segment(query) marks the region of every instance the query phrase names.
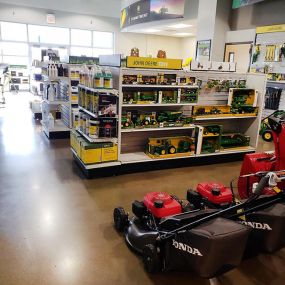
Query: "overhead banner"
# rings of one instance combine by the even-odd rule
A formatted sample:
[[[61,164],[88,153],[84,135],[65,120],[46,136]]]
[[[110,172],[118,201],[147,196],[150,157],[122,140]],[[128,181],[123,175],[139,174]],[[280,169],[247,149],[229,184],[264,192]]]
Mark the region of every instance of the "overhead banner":
[[[184,14],[185,0],[140,0],[125,8],[121,12],[121,28],[123,28],[134,25],[144,23],[160,20],[174,19],[179,18],[183,18]]]
[[[233,3],[232,8],[235,9],[245,6],[254,4],[260,2],[265,1],[263,0],[233,0]]]

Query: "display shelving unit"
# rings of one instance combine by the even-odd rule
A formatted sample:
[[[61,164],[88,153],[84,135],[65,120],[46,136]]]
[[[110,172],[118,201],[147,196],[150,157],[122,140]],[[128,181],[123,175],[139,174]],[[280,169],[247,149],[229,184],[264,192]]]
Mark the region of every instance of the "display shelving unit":
[[[55,77],[51,78],[47,75],[43,75],[44,82],[44,86],[42,106],[42,118],[41,122],[45,135],[50,139],[58,139],[69,138],[70,134],[70,102],[67,89],[69,88],[69,78],[65,77]],[[48,98],[48,86],[51,84],[57,84],[57,88],[59,88],[59,96],[62,99],[50,101]],[[50,112],[54,112],[56,115],[54,122],[54,126],[50,126],[48,117],[49,117]],[[60,118],[58,118],[57,113],[60,112]]]
[[[142,167],[147,164],[149,169],[154,169],[154,165],[160,162],[166,165],[170,166],[172,162],[177,162],[181,161],[182,164],[193,165],[202,161],[207,164],[211,156],[216,162],[218,156],[227,158],[235,156],[240,159],[244,154],[255,152],[258,141],[258,132],[261,120],[261,112],[264,102],[264,97],[266,86],[266,76],[261,74],[242,74],[230,72],[215,72],[195,71],[146,69],[122,68],[112,67],[111,71],[113,75],[114,88],[118,90],[119,95],[118,126],[118,161],[107,164],[103,164],[84,165],[74,153],[74,158],[87,175],[93,172],[98,172],[100,168],[114,168],[119,174],[125,167],[132,170]],[[129,110],[137,110],[153,112],[156,111],[182,111],[186,115],[191,115],[193,106],[198,105],[227,105],[229,92],[212,92],[201,89],[197,103],[180,103],[171,104],[166,103],[160,104],[123,104],[123,94],[124,90],[132,88],[137,90],[144,89],[153,90],[166,89],[196,88],[191,86],[179,85],[122,85],[123,75],[157,75],[158,73],[171,74],[176,74],[180,77],[186,76],[195,77],[202,81],[202,88],[209,79],[226,80],[247,80],[247,88],[258,90],[259,95],[257,105],[259,112],[257,116],[246,115],[228,116],[219,116],[207,118],[197,118],[193,124],[183,127],[132,128],[126,129],[121,128],[122,112]],[[194,155],[189,155],[166,158],[150,158],[144,151],[148,138],[179,136],[186,136],[195,137],[196,145],[196,151]],[[224,132],[232,132],[241,133],[250,137],[250,145],[248,146],[230,149],[224,149],[218,152],[205,154],[201,153],[203,126],[216,124],[222,125]],[[84,110],[91,115],[90,112]]]
[[[30,89],[30,76],[28,70],[26,66],[13,66],[13,65],[9,67],[10,80],[9,89],[11,91],[29,91]]]

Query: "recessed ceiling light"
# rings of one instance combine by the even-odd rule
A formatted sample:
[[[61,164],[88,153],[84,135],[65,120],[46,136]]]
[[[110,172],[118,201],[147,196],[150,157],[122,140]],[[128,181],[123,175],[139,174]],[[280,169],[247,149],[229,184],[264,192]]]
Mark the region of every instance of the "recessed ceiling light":
[[[186,33],[182,32],[180,33],[176,33],[173,35],[178,36],[189,36],[194,35],[192,33],[188,33],[184,32]]]
[[[143,31],[147,33],[152,33],[161,32],[161,30],[153,29],[148,29],[146,30]]]
[[[193,26],[189,24],[185,24],[181,23],[182,24],[177,24],[170,26],[167,27],[171,28],[180,29],[190,27],[191,27]]]

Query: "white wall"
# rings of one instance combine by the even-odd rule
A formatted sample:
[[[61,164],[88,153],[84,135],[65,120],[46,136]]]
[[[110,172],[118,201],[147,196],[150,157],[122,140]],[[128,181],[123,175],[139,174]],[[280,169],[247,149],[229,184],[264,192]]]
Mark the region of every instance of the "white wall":
[[[226,37],[226,43],[233,43],[250,42],[254,42],[255,40],[255,29],[244,29],[246,30],[229,31],[227,32]]]
[[[196,52],[196,38],[194,37],[187,37],[189,38],[185,38],[181,39],[181,51],[183,60],[188,59],[186,58],[192,57],[194,61],[195,60]]]
[[[168,58],[182,58],[181,45],[182,38],[180,38],[159,36],[129,33],[120,33],[120,23],[119,19],[104,17],[78,14],[59,11],[55,11],[56,19],[56,26],[71,28],[88,29],[102,31],[114,32],[115,38],[115,53],[121,53],[128,56],[132,47],[139,47],[142,57],[152,53],[152,56],[156,56],[159,49],[166,50]],[[46,25],[46,14],[49,10],[9,5],[0,3],[0,21],[5,21],[35,24],[42,25]]]
[[[82,14],[95,15],[105,16],[119,18],[120,16],[121,4],[119,0],[85,0],[0,0],[0,3],[4,3],[13,5],[24,6],[34,8],[40,8],[47,9],[52,12],[53,11],[60,11],[78,13]]]

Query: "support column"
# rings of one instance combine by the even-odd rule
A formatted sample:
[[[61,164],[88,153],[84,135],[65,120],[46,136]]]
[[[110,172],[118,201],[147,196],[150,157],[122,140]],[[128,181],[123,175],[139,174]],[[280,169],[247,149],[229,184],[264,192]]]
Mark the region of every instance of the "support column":
[[[227,0],[199,0],[198,18],[197,31],[197,41],[204,40],[211,40],[211,48],[210,61],[224,61],[224,51],[226,38],[226,34],[230,29],[229,23],[229,19],[231,11],[231,1]]]

